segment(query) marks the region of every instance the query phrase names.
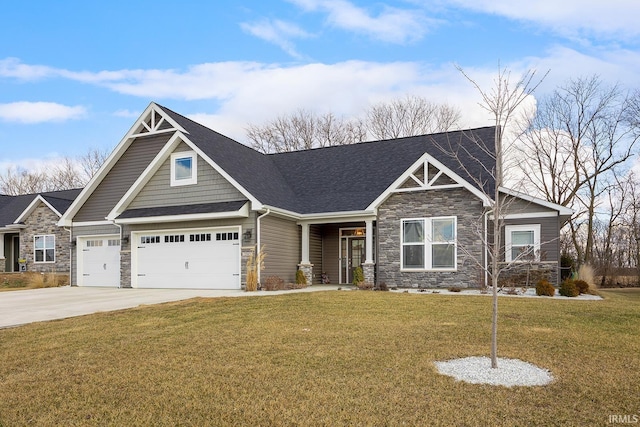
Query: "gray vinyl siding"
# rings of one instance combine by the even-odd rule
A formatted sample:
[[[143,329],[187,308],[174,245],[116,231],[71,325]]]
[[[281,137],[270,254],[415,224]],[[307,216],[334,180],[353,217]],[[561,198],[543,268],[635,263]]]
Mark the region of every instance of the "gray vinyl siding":
[[[73,219],[74,222],[93,221],[102,221],[140,175],[167,142],[173,134],[169,132],[165,134],[141,137],[135,139],[82,206]]]
[[[119,235],[120,231],[118,227],[114,225],[97,225],[93,226],[76,226],[72,227],[72,241],[77,243],[77,237],[88,236],[113,235]],[[70,262],[71,286],[77,286],[77,244],[72,244],[70,254]]]
[[[323,265],[322,254],[322,248],[323,244],[322,239],[322,233],[321,226],[317,225],[312,225],[310,228],[310,261],[313,266],[313,284],[321,284],[322,280]]]
[[[297,222],[271,216],[267,216],[261,219],[261,245],[263,245],[266,254],[265,263],[265,268],[261,273],[261,280],[263,281],[270,276],[277,276],[289,283],[294,283],[297,267],[301,259],[301,245],[300,241],[301,229],[296,223]]]
[[[339,284],[339,268],[340,256],[339,247],[340,243],[339,232],[339,226],[329,225],[325,225],[323,228],[323,243],[322,247],[323,265],[324,272],[327,274],[331,284]]]
[[[558,212],[550,208],[525,200],[519,198],[509,197],[506,202],[505,209],[509,214],[526,214],[541,213]]]
[[[167,159],[127,208],[132,209],[165,206],[171,206],[220,202],[241,200],[246,198],[229,182],[198,155],[197,164],[198,184],[172,187],[170,183],[171,158]],[[181,143],[174,152],[190,151],[190,149],[186,144]]]

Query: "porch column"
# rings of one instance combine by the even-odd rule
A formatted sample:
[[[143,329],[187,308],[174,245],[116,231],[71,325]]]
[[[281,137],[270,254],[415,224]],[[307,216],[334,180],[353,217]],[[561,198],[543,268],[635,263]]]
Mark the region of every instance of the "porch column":
[[[373,286],[375,281],[375,263],[373,259],[373,220],[365,220],[366,227],[365,238],[365,245],[366,257],[365,261],[362,265],[363,272],[365,283],[369,284]]]
[[[365,238],[366,248],[366,258],[365,263],[374,263],[372,255],[373,255],[373,231],[372,220],[365,220],[366,228]]]
[[[302,233],[301,252],[302,256],[301,257],[301,264],[310,264],[309,249],[309,240],[310,226],[306,222],[301,224],[302,229]]]
[[[300,224],[302,228],[301,251],[301,261],[298,265],[299,268],[303,273],[306,279],[308,285],[312,285],[313,281],[313,265],[310,261],[310,227],[308,223]]]
[[[5,259],[4,248],[4,233],[0,233],[0,259]]]

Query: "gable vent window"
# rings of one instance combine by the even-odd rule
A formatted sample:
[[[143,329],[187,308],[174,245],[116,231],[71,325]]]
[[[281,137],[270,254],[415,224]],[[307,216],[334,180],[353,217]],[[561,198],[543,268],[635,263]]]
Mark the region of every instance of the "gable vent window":
[[[216,239],[217,241],[221,241],[230,240],[230,241],[239,239],[239,233],[237,232],[231,232],[227,233],[216,233]]]
[[[171,181],[170,185],[173,186],[192,185],[197,183],[197,157],[195,152],[191,151],[174,153],[171,156]]]

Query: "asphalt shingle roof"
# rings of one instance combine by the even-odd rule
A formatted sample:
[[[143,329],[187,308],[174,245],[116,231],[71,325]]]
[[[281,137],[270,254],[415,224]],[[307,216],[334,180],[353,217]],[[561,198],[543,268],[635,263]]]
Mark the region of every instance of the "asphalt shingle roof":
[[[495,168],[495,157],[475,141],[480,141],[492,148],[494,137],[494,127],[490,127],[394,139],[276,154],[264,154],[224,136],[165,107],[160,106],[167,114],[188,132],[188,138],[251,194],[264,204],[301,213],[341,212],[363,210],[381,194],[403,173],[426,152],[476,187],[489,192],[495,182],[489,171]],[[456,151],[459,156],[453,157],[449,151]]]
[[[124,211],[118,218],[120,219],[127,218],[135,218],[178,215],[209,213],[236,212],[243,207],[247,200],[238,201],[211,203],[204,204],[186,205],[170,206],[132,209]]]
[[[4,227],[13,223],[32,202],[39,194],[60,213],[63,214],[69,207],[73,201],[80,193],[82,189],[74,189],[72,190],[66,190],[31,194],[14,196],[0,195],[0,227]]]

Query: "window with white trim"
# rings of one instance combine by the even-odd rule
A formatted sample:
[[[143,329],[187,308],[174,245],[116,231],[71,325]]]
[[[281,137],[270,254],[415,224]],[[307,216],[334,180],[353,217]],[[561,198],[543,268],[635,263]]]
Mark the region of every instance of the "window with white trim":
[[[505,225],[505,258],[506,262],[521,261],[521,262],[532,261],[539,261],[540,253],[540,224],[531,224],[527,225]]]
[[[35,235],[34,238],[34,259],[36,263],[40,263],[55,262],[55,235]]]
[[[171,156],[171,186],[177,186],[195,184],[197,183],[197,156],[195,152],[191,151],[174,153]]]
[[[452,270],[456,268],[457,254],[456,234],[457,224],[457,217],[435,217],[428,218],[402,219],[401,224],[401,265],[403,270]]]

